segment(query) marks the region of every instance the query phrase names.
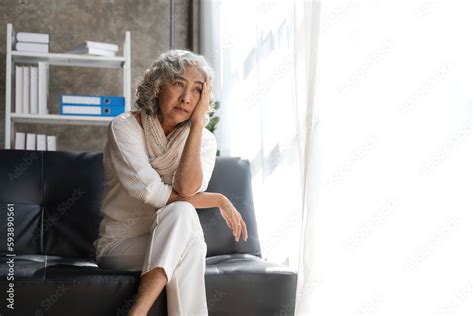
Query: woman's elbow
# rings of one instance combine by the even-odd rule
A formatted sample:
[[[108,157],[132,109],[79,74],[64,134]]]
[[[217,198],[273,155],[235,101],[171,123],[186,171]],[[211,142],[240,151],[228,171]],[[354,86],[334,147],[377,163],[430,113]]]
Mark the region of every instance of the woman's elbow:
[[[194,190],[193,189],[188,187],[189,188],[174,188],[174,189],[180,196],[184,198],[188,198],[196,194],[198,190],[198,188]]]
[[[202,181],[202,177],[200,182],[196,180],[192,182],[194,183],[190,183],[190,181],[186,181],[185,183],[182,183],[182,181],[177,181],[173,183],[173,187],[176,192],[181,196],[185,198],[190,197],[197,193],[199,190],[201,186]]]

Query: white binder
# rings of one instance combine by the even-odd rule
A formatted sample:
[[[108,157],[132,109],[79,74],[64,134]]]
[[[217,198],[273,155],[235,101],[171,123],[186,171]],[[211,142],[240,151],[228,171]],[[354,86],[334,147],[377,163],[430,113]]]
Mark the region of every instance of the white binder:
[[[41,150],[45,151],[47,147],[46,144],[46,135],[44,134],[37,134],[37,138],[36,143],[37,141],[36,148],[37,150]]]
[[[31,52],[48,53],[49,51],[49,44],[36,43],[18,42],[17,42],[16,46],[16,50],[19,51]]]
[[[84,54],[101,56],[114,57],[116,56],[114,51],[107,50],[90,47],[81,47],[83,48],[79,48],[72,50],[71,50],[66,53],[73,54]]]
[[[72,51],[77,49],[86,48],[93,48],[115,52],[117,52],[119,48],[117,44],[108,43],[91,41],[85,41],[80,44],[70,49],[69,51]]]
[[[16,132],[15,135],[15,145],[14,149],[23,150],[25,150],[26,146],[25,147],[26,140],[26,136],[24,132]]]
[[[30,82],[29,74],[30,68],[27,66],[23,66],[23,90],[23,95],[22,99],[23,103],[23,110],[22,112],[26,114],[29,113],[29,100],[30,90],[29,86]]]
[[[48,107],[47,109],[48,91],[49,87],[48,83],[49,79],[49,64],[45,62],[38,62],[38,114],[49,114]]]
[[[50,151],[56,151],[56,136],[52,135],[48,135],[47,138],[47,150]]]
[[[17,65],[16,67],[15,65],[15,113],[22,113],[23,107],[23,103],[22,99],[23,95],[23,71],[22,67]]]
[[[29,150],[36,150],[36,134],[32,133],[27,133],[26,138],[26,149]]]
[[[22,32],[18,32],[16,36],[17,41],[21,42],[40,43],[49,43],[49,34],[45,33],[40,33]]]
[[[31,66],[30,69],[30,113],[33,114],[37,114],[38,112],[38,67],[35,67]]]

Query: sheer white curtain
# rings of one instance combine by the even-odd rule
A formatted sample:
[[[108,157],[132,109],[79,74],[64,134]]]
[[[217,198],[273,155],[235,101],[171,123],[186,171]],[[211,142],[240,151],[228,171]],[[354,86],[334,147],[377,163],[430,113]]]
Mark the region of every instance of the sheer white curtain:
[[[297,1],[208,1],[203,1],[202,52],[210,59],[217,71],[217,95],[222,104],[218,134],[219,146],[223,155],[241,156],[252,161],[257,217],[264,256],[298,268],[297,315],[426,315],[445,314],[470,315],[474,313],[473,283],[474,205],[471,191],[474,185],[472,125],[473,75],[473,7],[470,1]]]
[[[465,39],[469,30],[473,30],[471,2],[465,1],[321,1],[321,16],[318,35],[316,92],[314,101],[318,123],[311,139],[307,176],[303,234],[296,315],[346,315],[361,314],[386,315],[434,315],[441,314],[474,315],[474,304],[472,290],[474,278],[474,256],[471,250],[474,242],[472,189],[474,185],[472,128],[473,68],[473,41]]]
[[[210,61],[216,70],[215,89],[217,99],[221,102],[221,108],[217,114],[221,118],[217,130],[218,145],[222,155],[239,156],[250,160],[252,169],[252,181],[256,214],[263,257],[274,262],[284,263],[296,270],[298,265],[298,246],[300,235],[301,215],[302,169],[299,143],[301,134],[296,103],[294,72],[294,5],[292,1],[225,1],[201,1],[202,17],[201,42],[202,52]]]

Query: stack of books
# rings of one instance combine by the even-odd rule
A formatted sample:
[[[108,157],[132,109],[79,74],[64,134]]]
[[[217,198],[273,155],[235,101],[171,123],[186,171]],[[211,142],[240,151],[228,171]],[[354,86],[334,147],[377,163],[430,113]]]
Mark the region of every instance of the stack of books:
[[[84,54],[100,56],[114,57],[118,49],[118,45],[109,43],[98,42],[90,41],[84,41],[84,42],[73,48],[65,52],[71,54]]]
[[[18,51],[30,52],[49,53],[49,34],[43,33],[18,32],[15,38],[16,42],[15,49]]]
[[[48,90],[49,64],[46,62],[38,62],[38,66],[25,66],[15,65],[15,113],[50,114],[47,108]]]
[[[15,137],[15,145],[14,149],[25,150],[35,150],[52,151],[56,151],[56,136],[52,135],[39,134],[19,132],[16,132]]]

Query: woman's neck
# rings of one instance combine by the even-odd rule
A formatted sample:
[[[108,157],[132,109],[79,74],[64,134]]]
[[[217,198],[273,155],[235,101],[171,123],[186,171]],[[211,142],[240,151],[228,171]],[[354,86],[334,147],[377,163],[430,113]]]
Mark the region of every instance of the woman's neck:
[[[173,124],[167,122],[162,119],[160,119],[160,122],[164,131],[166,137],[169,134],[174,130],[176,126]]]

